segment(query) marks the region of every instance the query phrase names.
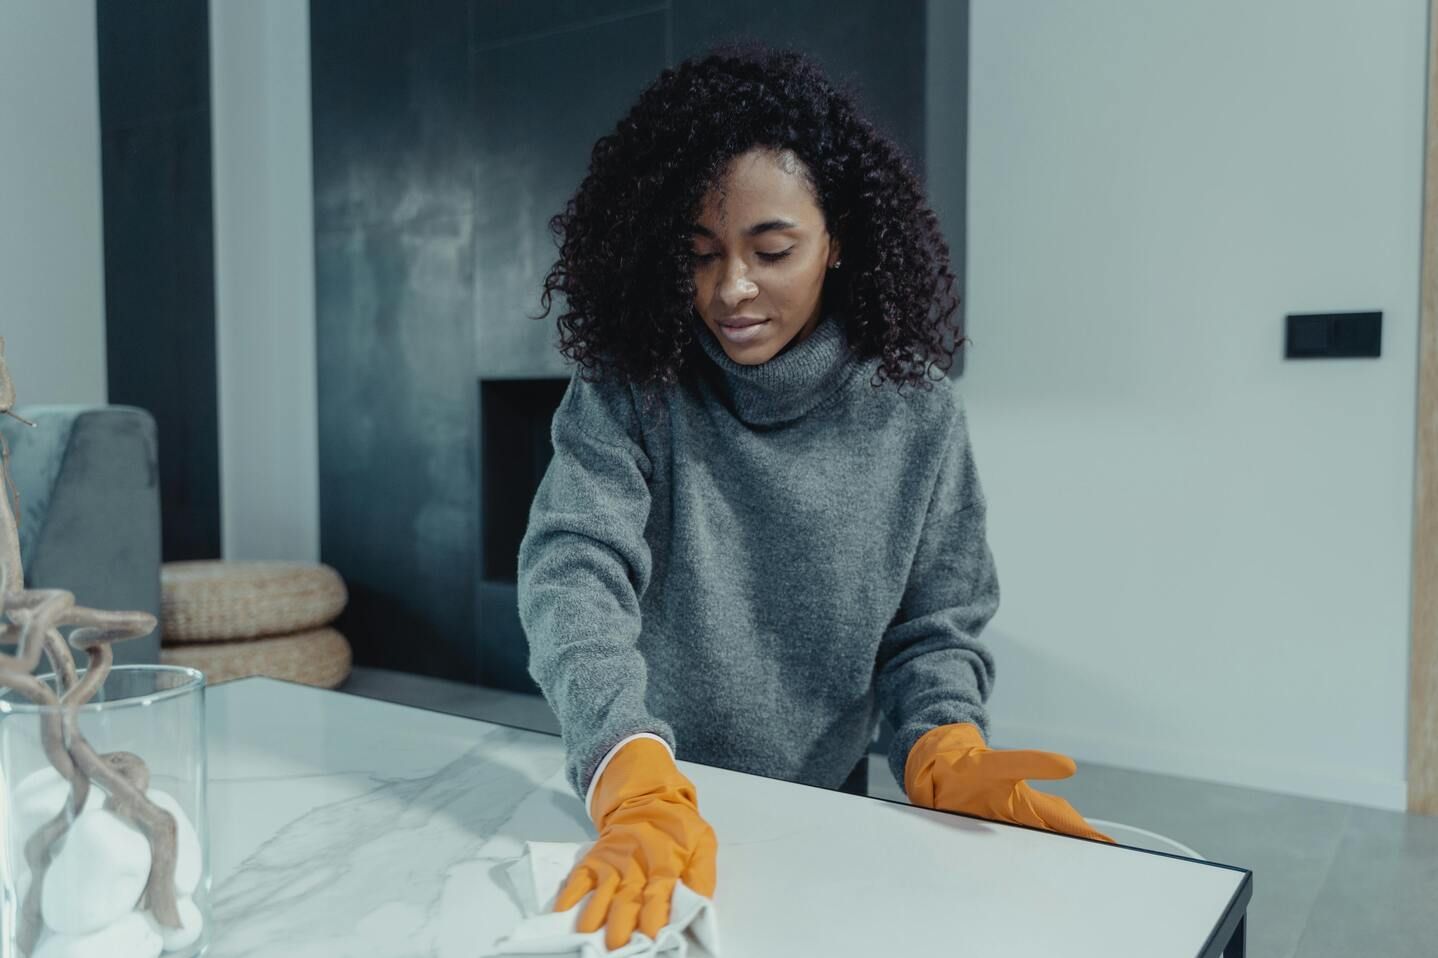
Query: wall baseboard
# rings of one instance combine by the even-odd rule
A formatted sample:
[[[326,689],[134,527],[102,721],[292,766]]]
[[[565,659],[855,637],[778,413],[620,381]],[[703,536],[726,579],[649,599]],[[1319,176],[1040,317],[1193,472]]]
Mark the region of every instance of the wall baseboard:
[[[1037,748],[1066,754],[1078,762],[1080,776],[1085,762],[1193,779],[1200,781],[1399,812],[1406,810],[1407,782],[1403,781],[1340,775],[1328,770],[1250,761],[1231,755],[1159,748],[1137,741],[1121,741],[1073,732],[1040,728],[993,720],[991,743],[998,748]]]

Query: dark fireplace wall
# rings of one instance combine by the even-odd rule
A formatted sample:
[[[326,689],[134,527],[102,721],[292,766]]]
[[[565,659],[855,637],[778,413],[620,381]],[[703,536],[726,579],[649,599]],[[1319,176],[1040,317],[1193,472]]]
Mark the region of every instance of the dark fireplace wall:
[[[509,688],[530,689],[513,588],[513,554],[537,476],[548,456],[546,418],[571,371],[556,351],[554,317],[536,323],[539,284],[555,253],[546,225],[585,174],[589,150],[660,70],[709,46],[735,28],[770,43],[797,45],[817,56],[836,78],[855,78],[869,114],[904,146],[921,169],[924,152],[925,4],[921,1],[673,2],[442,0],[311,0],[322,557],[346,578],[353,598],[341,623],[361,662]],[[504,461],[482,464],[485,448]]]

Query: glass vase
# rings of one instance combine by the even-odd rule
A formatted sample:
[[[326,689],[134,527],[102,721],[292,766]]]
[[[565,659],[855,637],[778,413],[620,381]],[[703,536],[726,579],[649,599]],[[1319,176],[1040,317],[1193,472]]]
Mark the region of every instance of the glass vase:
[[[0,958],[190,958],[203,954],[209,942],[210,886],[206,804],[207,773],[203,674],[181,666],[114,666],[89,701],[77,706],[37,703],[13,688],[0,689]],[[54,674],[38,680],[59,695]]]

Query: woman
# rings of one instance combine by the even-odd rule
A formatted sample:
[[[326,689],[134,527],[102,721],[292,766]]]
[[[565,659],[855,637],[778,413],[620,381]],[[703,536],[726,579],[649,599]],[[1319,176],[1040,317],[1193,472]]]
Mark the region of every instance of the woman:
[[[561,891],[555,909],[565,911],[593,891],[577,927],[586,933],[605,925],[608,948],[623,946],[636,928],[653,938],[665,923],[676,880],[710,896],[716,883],[716,839],[674,757],[814,785],[862,792],[864,760],[881,708],[896,729],[888,766],[913,803],[1101,839],[1069,804],[1024,782],[1072,775],[1073,761],[1053,753],[988,750],[984,741],[994,662],[978,635],[998,607],[998,585],[985,534],[985,507],[959,399],[953,387],[933,388],[961,344],[947,247],[906,158],[801,54],[731,48],[664,71],[593,150],[588,176],[552,226],[560,242],[559,259],[545,280],[543,306],[562,293],[561,352],[580,366],[553,419],[554,458],[537,491],[519,553],[519,611],[531,646],[530,671],[561,721],[569,780],[595,821],[600,837]]]

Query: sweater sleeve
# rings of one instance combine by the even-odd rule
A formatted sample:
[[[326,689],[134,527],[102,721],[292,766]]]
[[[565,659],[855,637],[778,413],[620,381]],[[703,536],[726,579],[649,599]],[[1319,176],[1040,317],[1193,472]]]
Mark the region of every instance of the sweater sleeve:
[[[672,727],[651,715],[645,704],[646,665],[636,645],[641,627],[639,603],[651,576],[651,555],[643,535],[650,508],[648,480],[651,474],[630,389],[621,383],[590,383],[574,374],[551,423],[553,456],[535,495],[517,559],[517,589],[520,620],[529,644],[529,671],[557,715],[567,755],[566,772],[569,783],[583,801],[599,763],[613,747],[636,732],[657,734],[675,751]]]
[[[994,674],[993,656],[978,636],[998,609],[999,591],[994,562],[985,535],[985,503],[968,440],[965,414],[957,397],[943,456],[899,609],[882,638],[876,664],[876,690],[879,701],[895,731],[888,756],[891,772],[902,788],[908,752],[925,731],[944,724],[971,722],[988,736],[988,717],[984,704],[990,695]]]

